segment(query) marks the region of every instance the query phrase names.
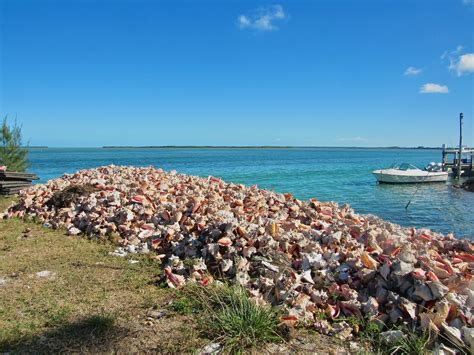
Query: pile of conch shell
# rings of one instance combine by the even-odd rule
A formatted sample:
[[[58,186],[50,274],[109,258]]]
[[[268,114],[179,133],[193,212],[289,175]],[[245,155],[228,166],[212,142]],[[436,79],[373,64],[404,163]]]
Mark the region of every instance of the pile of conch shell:
[[[289,325],[296,323],[311,326],[324,333],[348,337],[357,329],[340,320],[355,317],[388,325],[405,324],[435,331],[460,349],[472,349],[474,338],[473,328],[474,290],[474,246],[472,241],[455,239],[452,234],[442,235],[426,229],[404,228],[370,215],[358,215],[347,205],[339,206],[335,203],[315,200],[301,201],[291,195],[226,182],[214,177],[205,178],[165,172],[161,169],[114,166],[106,166],[70,174],[32,187],[22,192],[18,203],[10,207],[3,217],[34,217],[47,226],[66,228],[70,235],[84,234],[101,238],[113,238],[120,245],[115,254],[155,252],[162,260],[165,279],[170,287],[178,288],[190,281],[206,285],[216,279],[225,279],[243,285],[257,302],[284,305],[285,313],[281,321]],[[54,193],[69,186],[91,184],[97,190],[61,209],[47,203]]]

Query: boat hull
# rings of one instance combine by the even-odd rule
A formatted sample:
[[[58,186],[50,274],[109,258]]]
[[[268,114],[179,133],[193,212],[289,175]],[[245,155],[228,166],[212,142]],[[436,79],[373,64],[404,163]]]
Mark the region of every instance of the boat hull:
[[[408,174],[401,174],[385,172],[382,170],[374,171],[373,174],[380,183],[403,184],[423,183],[446,182],[448,179],[448,172],[423,172],[423,174],[410,175]]]

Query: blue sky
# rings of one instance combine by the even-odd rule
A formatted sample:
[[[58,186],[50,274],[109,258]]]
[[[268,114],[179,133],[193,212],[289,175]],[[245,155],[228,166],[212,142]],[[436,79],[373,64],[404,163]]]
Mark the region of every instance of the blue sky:
[[[438,146],[443,143],[456,144],[458,137],[457,117],[460,111],[465,113],[465,142],[473,145],[474,65],[474,0],[386,0],[236,1],[46,1],[0,0],[0,76],[0,113],[18,121],[31,145],[65,146],[140,145],[290,145],[313,146]]]

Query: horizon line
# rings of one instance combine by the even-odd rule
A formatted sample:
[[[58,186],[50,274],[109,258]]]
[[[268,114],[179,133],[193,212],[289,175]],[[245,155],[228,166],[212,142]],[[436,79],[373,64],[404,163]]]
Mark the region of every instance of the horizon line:
[[[310,149],[319,148],[317,149],[326,148],[349,149],[415,149],[438,150],[442,149],[442,146],[435,147],[421,146],[317,146],[277,145],[214,145],[167,145],[157,146],[151,145],[139,146],[129,145],[123,146],[117,145],[95,146],[42,146],[27,146],[22,148],[31,149],[89,149],[173,149],[177,148],[198,149]]]

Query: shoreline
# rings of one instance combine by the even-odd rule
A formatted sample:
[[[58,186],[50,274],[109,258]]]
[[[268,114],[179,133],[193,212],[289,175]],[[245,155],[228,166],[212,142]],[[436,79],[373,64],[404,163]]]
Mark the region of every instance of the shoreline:
[[[21,148],[36,150],[46,149],[50,150],[59,149],[250,149],[248,150],[255,149],[257,150],[262,149],[315,149],[320,150],[329,149],[345,150],[343,149],[352,150],[443,150],[439,147],[402,147],[398,146],[380,147],[369,147],[347,146],[271,146],[273,145],[265,146],[204,146],[170,145],[166,145],[162,146],[109,146],[87,147],[67,147],[41,146],[23,147]]]
[[[346,146],[348,147],[340,146],[181,146],[167,145],[165,146],[102,146],[102,149],[355,149],[360,149],[369,150],[373,149],[377,150],[386,149],[390,150],[391,149],[398,150],[396,149],[405,150],[442,150],[442,148],[432,147],[400,147],[396,146],[388,147],[368,147]]]

